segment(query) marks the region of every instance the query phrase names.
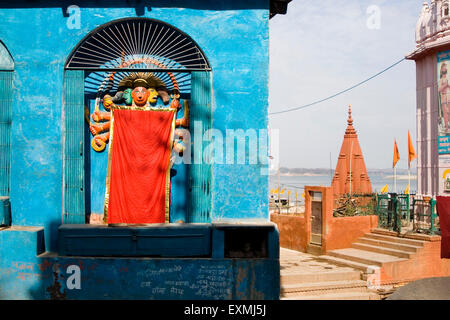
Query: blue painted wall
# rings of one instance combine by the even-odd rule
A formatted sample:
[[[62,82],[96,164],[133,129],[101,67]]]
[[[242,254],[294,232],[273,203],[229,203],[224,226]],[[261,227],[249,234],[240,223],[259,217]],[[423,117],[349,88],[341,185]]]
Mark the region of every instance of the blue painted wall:
[[[267,129],[268,93],[269,0],[220,0],[216,1],[198,0],[178,0],[169,2],[156,0],[151,2],[152,10],[130,7],[127,1],[86,1],[81,9],[81,29],[69,29],[67,25],[68,18],[58,1],[34,1],[30,8],[30,2],[21,1],[6,5],[0,5],[0,37],[15,61],[11,169],[11,188],[12,222],[14,226],[43,226],[44,232],[19,233],[10,238],[0,230],[1,275],[2,285],[11,280],[18,295],[28,298],[49,297],[43,288],[37,288],[34,295],[29,286],[42,280],[46,285],[52,278],[49,269],[41,270],[42,257],[36,257],[36,245],[42,242],[35,237],[45,237],[45,247],[37,252],[56,251],[57,229],[62,221],[63,167],[63,102],[62,98],[64,64],[74,47],[92,30],[115,19],[138,16],[158,19],[180,29],[194,39],[207,57],[213,70],[213,127],[225,133],[227,129]],[[268,182],[265,165],[236,165],[214,164],[212,180],[212,221],[254,219],[265,221],[269,219],[267,198]],[[238,279],[240,271],[265,276],[259,277],[255,287],[249,288],[250,282],[240,283],[245,289],[234,289],[219,294],[216,298],[251,297],[250,291],[272,292],[264,298],[277,298],[279,265],[278,260],[263,262],[223,260],[219,262],[207,259],[183,264],[185,272],[182,277],[201,278],[192,270],[218,264],[225,268],[233,279]],[[83,263],[93,269],[86,278],[87,284],[95,288],[95,281],[103,279],[94,270],[98,264],[102,274],[113,277],[124,268],[129,266],[135,276],[143,268],[158,268],[158,262],[150,259],[146,261],[112,259],[113,265],[107,260],[101,262],[86,258]],[[24,268],[34,269],[25,280],[14,280]],[[104,281],[103,289],[117,292],[118,283]],[[52,257],[46,262],[64,264],[71,263],[66,258]],[[183,298],[196,298],[192,290]],[[138,293],[147,298],[149,293],[144,289]],[[182,168],[177,179],[182,179],[185,173]],[[175,206],[186,200],[172,201]],[[76,293],[70,292],[71,298],[77,298]],[[135,281],[146,282],[140,276]],[[92,297],[102,293],[92,291]],[[166,268],[177,264],[171,261]],[[174,298],[168,294],[162,298]],[[264,283],[269,277],[272,282]],[[207,294],[199,298],[208,298]]]
[[[0,35],[15,61],[15,102],[13,107],[11,193],[13,225],[45,226],[46,244],[50,250],[54,247],[57,225],[61,223],[62,209],[62,90],[64,64],[71,51],[84,36],[97,27],[112,20],[128,17],[136,17],[136,8],[81,8],[81,29],[68,29],[61,7],[0,9]],[[224,10],[208,10],[207,1],[178,1],[180,8],[151,7],[151,11],[145,10],[144,16],[164,21],[182,30],[195,40],[207,56],[213,69],[213,127],[225,133],[226,129],[267,128],[268,86],[268,1],[251,1],[248,9],[233,10],[233,5],[241,9],[240,0],[217,2],[215,8],[223,6]],[[225,165],[215,164],[213,168],[213,180],[212,220],[229,219],[268,219],[267,195],[268,181],[267,176],[261,174],[262,165]],[[207,10],[200,10],[202,6]]]

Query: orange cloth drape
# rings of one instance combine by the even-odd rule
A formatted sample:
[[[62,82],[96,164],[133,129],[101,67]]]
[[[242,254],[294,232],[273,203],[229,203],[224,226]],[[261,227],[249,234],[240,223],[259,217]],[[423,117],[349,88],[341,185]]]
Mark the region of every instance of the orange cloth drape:
[[[105,209],[107,213],[107,220],[108,224],[121,223],[165,223],[168,215],[170,190],[170,159],[174,127],[174,110],[168,109],[135,110],[125,109],[115,109],[113,115],[108,166],[108,175],[106,183]]]

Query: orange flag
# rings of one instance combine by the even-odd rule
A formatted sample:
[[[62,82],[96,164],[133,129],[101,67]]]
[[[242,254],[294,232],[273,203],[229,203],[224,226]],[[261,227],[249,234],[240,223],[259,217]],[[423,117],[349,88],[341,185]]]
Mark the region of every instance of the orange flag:
[[[411,161],[418,157],[414,149],[413,144],[411,140],[410,132],[408,130],[408,159],[409,169],[410,167]]]
[[[400,158],[397,145],[395,139],[394,149],[393,166],[394,169],[396,165]]]

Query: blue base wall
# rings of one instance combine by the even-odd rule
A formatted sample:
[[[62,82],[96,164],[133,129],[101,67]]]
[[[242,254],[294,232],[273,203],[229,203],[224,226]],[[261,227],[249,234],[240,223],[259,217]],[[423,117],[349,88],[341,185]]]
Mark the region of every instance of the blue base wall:
[[[249,299],[258,300],[278,300],[280,295],[280,272],[278,244],[278,233],[275,228],[269,233],[268,258],[254,259],[236,259],[224,258],[222,231],[213,232],[212,241],[213,245],[211,258],[150,258],[128,257],[76,257],[60,256],[56,253],[44,252],[43,228],[29,227],[14,227],[0,231],[0,299],[138,299],[229,300]],[[78,266],[80,271],[80,289],[70,289],[66,283],[72,283],[70,266]]]
[[[160,299],[195,300],[237,300],[241,299],[268,300],[279,300],[279,280],[275,276],[279,270],[279,260],[270,260],[196,259],[104,258],[39,257],[33,260],[17,261],[0,269],[1,278],[0,299],[51,299],[51,293],[58,295],[65,299],[79,299],[83,300],[96,299],[149,299],[156,300]],[[81,289],[67,289],[66,282],[70,275],[66,272],[69,265],[76,265],[81,267]],[[54,285],[56,280],[62,286],[58,289]],[[57,270],[58,277],[53,273]]]

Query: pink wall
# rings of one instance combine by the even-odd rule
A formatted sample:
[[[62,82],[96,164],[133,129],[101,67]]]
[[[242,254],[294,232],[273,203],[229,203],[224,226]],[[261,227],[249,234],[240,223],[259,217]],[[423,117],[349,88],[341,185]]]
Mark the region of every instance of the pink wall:
[[[351,244],[368,232],[377,227],[378,221],[378,216],[333,217],[333,191],[332,187],[315,187],[305,186],[305,213],[301,216],[271,214],[271,221],[277,224],[280,237],[280,246],[286,248],[303,252],[307,251],[308,245],[310,240],[311,218],[311,206],[310,191],[322,192],[322,255],[331,250],[351,247]]]
[[[373,229],[377,228],[378,224],[378,217],[374,215],[368,216],[342,217],[333,217],[327,225],[327,229],[324,252],[331,250],[345,248],[349,248],[359,238],[370,232]]]
[[[302,252],[307,252],[307,239],[308,235],[306,227],[305,219],[304,215],[300,216],[284,215],[275,213],[270,215],[270,220],[277,225],[279,231],[280,245],[281,247]]]

